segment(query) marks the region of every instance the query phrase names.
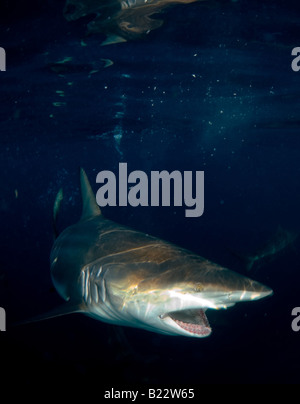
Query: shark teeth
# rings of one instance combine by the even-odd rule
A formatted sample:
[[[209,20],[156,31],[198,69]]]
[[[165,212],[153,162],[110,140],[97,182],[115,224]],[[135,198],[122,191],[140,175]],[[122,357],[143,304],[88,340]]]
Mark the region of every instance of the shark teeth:
[[[203,336],[207,336],[211,333],[211,329],[207,318],[204,312],[204,310],[200,309],[193,309],[191,310],[185,310],[174,312],[168,314],[171,319],[176,322],[177,325],[186,331],[195,334]]]

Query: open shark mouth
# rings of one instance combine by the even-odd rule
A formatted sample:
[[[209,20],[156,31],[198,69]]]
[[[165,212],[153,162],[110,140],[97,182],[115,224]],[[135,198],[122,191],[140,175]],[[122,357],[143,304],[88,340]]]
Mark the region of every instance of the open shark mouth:
[[[168,316],[180,327],[186,331],[201,336],[208,336],[211,332],[211,328],[209,324],[208,320],[203,309],[191,309],[187,310],[183,310],[168,313]]]

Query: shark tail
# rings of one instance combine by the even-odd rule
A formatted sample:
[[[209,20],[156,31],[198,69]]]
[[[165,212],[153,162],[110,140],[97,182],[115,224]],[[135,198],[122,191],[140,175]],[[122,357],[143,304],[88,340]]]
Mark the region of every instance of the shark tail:
[[[246,258],[245,256],[246,267],[247,271],[250,271],[251,270],[258,259],[256,256],[247,256]]]
[[[56,196],[53,207],[53,215],[52,220],[54,239],[55,239],[58,237],[59,233],[57,227],[57,218],[60,208],[63,198],[63,190],[64,189],[60,188]]]
[[[246,256],[236,252],[230,249],[228,249],[231,254],[238,259],[241,263],[243,268],[244,268],[248,271],[250,271],[253,267],[257,261],[257,257],[255,256]]]

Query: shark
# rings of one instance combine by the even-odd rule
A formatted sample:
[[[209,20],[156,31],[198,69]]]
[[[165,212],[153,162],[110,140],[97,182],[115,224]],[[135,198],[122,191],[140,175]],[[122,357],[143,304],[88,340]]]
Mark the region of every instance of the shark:
[[[108,37],[102,43],[102,45],[110,45],[136,39],[148,34],[153,30],[160,28],[163,24],[163,20],[158,18],[151,18],[155,15],[176,4],[187,4],[202,0],[66,0],[63,14],[67,21],[74,21],[89,16],[91,21],[87,25],[87,33],[92,34],[103,33]]]
[[[298,238],[298,234],[287,230],[279,226],[276,232],[255,254],[245,257],[246,265],[247,270],[250,271],[255,265],[257,270],[264,262],[270,261],[279,255],[279,253],[285,252],[296,240]]]
[[[237,303],[261,299],[272,294],[271,288],[210,261],[171,243],[106,219],[97,203],[87,176],[84,170],[80,169],[81,196],[83,205],[81,218],[77,223],[68,227],[58,235],[54,242],[50,257],[51,277],[57,292],[66,301],[63,306],[53,311],[48,317],[77,312],[82,313],[100,321],[117,325],[135,327],[162,334],[200,338],[209,336],[212,331],[206,315],[206,309],[221,309],[233,306]],[[59,206],[62,199],[62,192],[59,192],[55,207]]]

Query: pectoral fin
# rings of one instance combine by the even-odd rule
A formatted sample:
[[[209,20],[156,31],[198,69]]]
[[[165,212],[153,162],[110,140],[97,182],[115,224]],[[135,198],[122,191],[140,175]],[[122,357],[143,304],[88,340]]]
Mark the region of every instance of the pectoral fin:
[[[66,303],[53,309],[47,312],[40,315],[35,316],[31,318],[20,321],[12,324],[14,326],[24,325],[32,323],[46,320],[66,315],[76,313],[80,313],[84,312],[83,306],[82,308],[81,305],[75,305],[72,303]]]

